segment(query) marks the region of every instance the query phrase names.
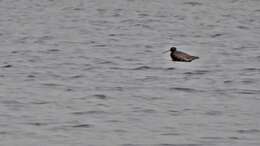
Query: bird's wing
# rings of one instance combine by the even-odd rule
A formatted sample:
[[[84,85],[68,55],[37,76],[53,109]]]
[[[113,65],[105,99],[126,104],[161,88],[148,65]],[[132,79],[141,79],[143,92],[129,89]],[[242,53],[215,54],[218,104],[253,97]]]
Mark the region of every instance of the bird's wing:
[[[186,53],[180,51],[176,51],[174,54],[174,57],[180,60],[181,61],[191,61],[192,60],[192,56]]]

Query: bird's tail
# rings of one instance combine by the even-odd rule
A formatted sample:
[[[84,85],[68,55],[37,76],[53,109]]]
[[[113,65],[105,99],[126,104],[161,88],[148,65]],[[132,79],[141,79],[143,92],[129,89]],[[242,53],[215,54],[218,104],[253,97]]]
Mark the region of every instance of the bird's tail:
[[[195,59],[199,59],[199,57],[197,56],[192,56],[193,61]]]

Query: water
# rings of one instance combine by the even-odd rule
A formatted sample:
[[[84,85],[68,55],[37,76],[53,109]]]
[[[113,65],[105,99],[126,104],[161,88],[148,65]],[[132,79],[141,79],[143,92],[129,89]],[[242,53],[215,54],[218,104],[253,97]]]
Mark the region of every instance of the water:
[[[205,0],[76,0],[44,0],[40,1],[32,0],[0,0],[0,139],[0,146],[12,146],[16,145],[25,146],[45,145],[52,146],[191,146],[260,146],[260,127],[260,64],[260,0],[221,0],[217,1]],[[181,50],[201,57],[191,63],[172,63],[168,54],[161,53],[174,45]]]

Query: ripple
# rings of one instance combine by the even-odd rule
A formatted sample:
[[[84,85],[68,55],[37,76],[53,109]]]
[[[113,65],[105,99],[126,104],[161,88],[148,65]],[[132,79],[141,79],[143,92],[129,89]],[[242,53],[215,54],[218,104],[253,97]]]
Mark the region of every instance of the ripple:
[[[140,67],[130,68],[116,67],[110,67],[110,69],[117,70],[138,70],[142,71],[147,70],[167,70],[165,71],[175,70],[175,68],[173,67],[165,68],[161,67],[157,67],[145,66],[138,66]]]
[[[137,27],[141,27],[145,29],[149,29],[152,30],[153,29],[150,25],[142,24],[136,24],[133,26]]]
[[[203,146],[200,144],[160,144],[158,145],[153,145],[156,146]]]
[[[142,109],[140,110],[135,110],[132,112],[143,113],[156,113],[157,111],[153,109]]]
[[[103,13],[107,11],[107,9],[106,9],[99,8],[95,10],[99,12],[102,13]]]
[[[141,66],[139,67],[134,68],[131,70],[148,70],[153,68],[149,66]]]
[[[122,121],[118,120],[108,120],[105,122],[112,123],[122,123]]]
[[[175,68],[173,67],[168,67],[170,68],[165,68],[165,70],[175,70]]]
[[[16,54],[21,52],[14,50],[16,51],[11,51],[11,54]]]
[[[48,49],[47,52],[58,52],[62,50],[59,49]]]
[[[42,83],[42,85],[50,87],[61,87],[63,85],[56,83]]]
[[[245,134],[250,134],[253,133],[251,134],[260,133],[260,130],[258,129],[248,129],[246,130],[237,130],[238,133]]]
[[[33,42],[36,43],[40,43],[38,44],[45,43],[45,41],[53,40],[55,38],[52,36],[44,36],[40,37],[36,38],[37,39]]]
[[[130,69],[119,67],[110,67],[110,69],[115,70],[128,70]]]
[[[186,17],[181,15],[180,15],[173,16],[179,20],[185,20]],[[179,37],[186,37],[187,35],[182,34],[178,34]]]
[[[105,44],[97,44],[92,47],[104,48],[102,47],[107,47],[107,45]]]
[[[195,2],[184,2],[183,4],[187,5],[196,6],[201,6],[202,4],[203,3]]]
[[[210,35],[211,38],[214,38],[219,37],[224,35],[225,34],[218,33],[216,34]]]
[[[241,138],[233,136],[231,137],[227,137],[230,139],[235,140],[239,140]]]
[[[2,68],[10,68],[14,66],[10,64],[5,64],[7,65],[3,65]]]
[[[122,87],[96,87],[96,90],[100,90],[113,91],[123,91],[124,88]]]
[[[24,36],[26,37],[17,38],[19,39],[15,40],[15,43],[20,43],[24,44],[28,42],[28,40],[34,39],[32,37]]]
[[[143,78],[138,79],[136,80],[143,81],[145,82],[146,81],[154,81],[160,79],[156,76],[146,76]]]
[[[145,13],[139,13],[138,16],[143,17],[151,16],[149,14]]]
[[[168,111],[170,115],[175,116],[177,116],[181,115],[181,112],[176,110],[170,110]]]
[[[70,88],[67,88],[68,89],[64,90],[70,92],[74,90]]]
[[[30,102],[31,104],[42,105],[47,104],[51,104],[53,102],[45,101],[33,101],[35,102]]]
[[[107,36],[117,36],[117,34],[112,33]]]
[[[237,28],[247,30],[250,28],[246,26],[237,26]]]
[[[98,63],[96,64],[101,64],[110,65],[108,64],[113,65],[117,65],[117,63],[111,61],[105,60],[100,60],[96,61]]]
[[[73,8],[72,10],[77,11],[85,10],[83,8],[75,7],[77,8]]]
[[[93,95],[93,96],[99,99],[107,99],[107,96],[103,94],[97,94]]]
[[[256,71],[260,72],[260,68],[246,68],[242,70],[246,71]]]
[[[247,84],[252,84],[257,82],[253,79],[245,79],[241,81],[242,83]]]
[[[85,76],[81,75],[74,75],[69,78],[75,79],[82,78]]]
[[[235,50],[244,50],[248,48],[244,46],[242,46],[233,48]]]
[[[0,135],[6,135],[10,134],[10,132],[4,131],[0,131]]]
[[[5,101],[1,101],[1,103],[9,105],[15,105],[22,104],[24,103],[14,100],[3,100]]]
[[[9,108],[17,111],[20,110],[20,109],[25,107],[25,104],[19,101],[15,100],[5,100],[0,102],[2,103],[2,104],[7,107],[11,107]]]
[[[75,128],[88,128],[93,127],[93,125],[87,124],[76,124],[78,125],[73,125],[70,127]]]
[[[201,137],[201,139],[205,139],[216,140],[220,140],[225,138],[222,137]]]
[[[256,59],[260,61],[260,56],[257,56]]]
[[[26,124],[34,126],[45,126],[49,124],[47,123],[36,122],[32,122],[30,123],[26,123]]]
[[[192,75],[202,75],[206,74],[210,72],[209,70],[195,70],[197,71],[190,72],[186,72],[183,74]]]
[[[105,114],[108,112],[102,111],[93,110],[91,111],[86,111],[78,112],[74,112],[71,114],[78,115],[83,115],[96,114]]]
[[[131,70],[175,70],[175,68],[171,67],[168,68],[158,67],[144,66],[139,66],[139,67],[128,69]]]
[[[256,93],[256,95],[260,94],[260,90],[255,90],[251,89],[253,90],[245,89],[216,89],[218,90],[213,90],[216,92],[221,94],[230,93],[238,94],[242,95],[240,94],[251,95],[255,95]]]
[[[203,91],[190,88],[180,87],[173,87],[171,88],[170,89],[170,90],[174,90],[187,92],[191,93],[196,92],[203,92]]]
[[[178,136],[182,134],[179,133],[164,133],[159,135],[168,136]]]
[[[243,89],[241,90],[242,89],[235,91],[236,93],[243,94],[254,94],[259,95],[260,94],[260,90],[253,90]]]
[[[137,144],[122,144],[122,146],[141,146],[143,145]],[[127,0],[129,1],[131,0]]]
[[[146,45],[143,47],[148,48],[149,48],[149,49],[154,47],[151,45]],[[151,52],[151,50],[145,50],[145,52]]]
[[[226,80],[225,79],[224,84],[228,84],[234,82],[231,80]]]
[[[33,75],[27,75],[28,78],[35,78],[37,76]]]
[[[222,112],[220,111],[209,111],[205,113],[206,115],[215,116],[222,115]]]
[[[127,133],[129,131],[121,129],[117,129],[115,130],[114,131],[114,132],[119,133]]]
[[[233,0],[230,2],[235,3],[239,1],[240,0]]]

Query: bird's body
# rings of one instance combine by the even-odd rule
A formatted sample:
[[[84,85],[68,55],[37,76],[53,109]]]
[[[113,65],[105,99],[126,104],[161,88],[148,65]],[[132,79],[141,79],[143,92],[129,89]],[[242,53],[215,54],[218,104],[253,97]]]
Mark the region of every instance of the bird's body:
[[[195,59],[199,59],[199,57],[190,55],[186,53],[180,51],[176,51],[178,50],[174,47],[173,46],[170,50],[171,52],[170,57],[171,55],[172,61],[186,62],[190,62],[194,60]]]

